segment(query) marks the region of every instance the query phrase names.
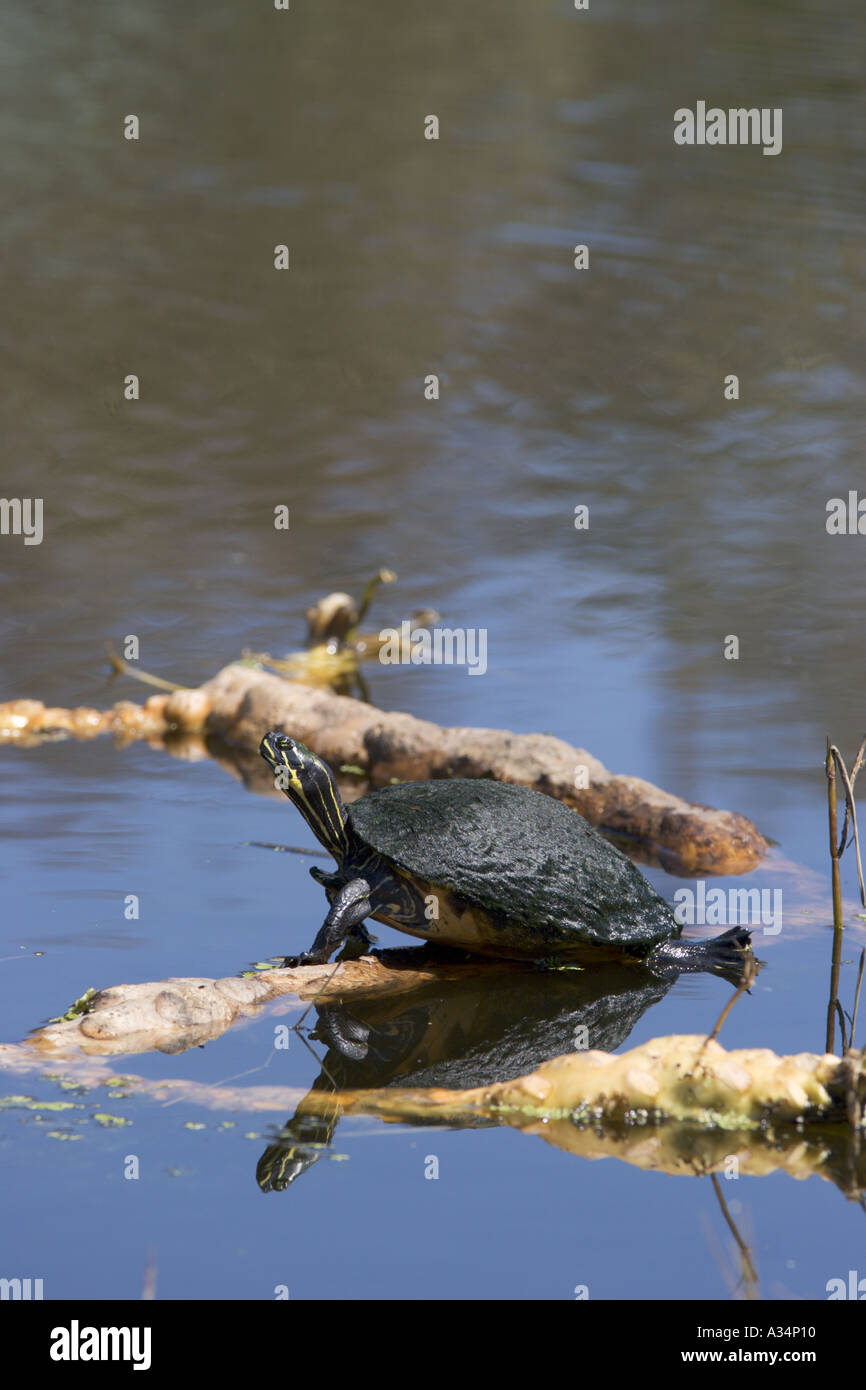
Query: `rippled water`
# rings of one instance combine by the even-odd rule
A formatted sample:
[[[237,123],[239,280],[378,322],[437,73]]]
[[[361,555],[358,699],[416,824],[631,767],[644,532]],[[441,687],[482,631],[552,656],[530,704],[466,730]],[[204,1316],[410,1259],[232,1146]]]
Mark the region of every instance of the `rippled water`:
[[[304,608],[334,587],[357,592],[381,564],[400,575],[373,610],[382,623],[432,605],[449,625],[488,629],[488,673],[477,680],[456,669],[373,668],[373,703],[446,723],[549,731],[688,798],[742,811],[780,846],[749,883],[785,886],[786,928],[758,946],[769,966],[725,1027],[726,1044],[821,1050],[829,951],[823,758],[828,733],[849,754],[862,734],[864,538],[827,535],[826,501],[863,485],[864,184],[860,173],[865,15],[856,3],[605,5],[579,15],[565,3],[317,3],[282,14],[225,0],[72,10],[9,2],[0,23],[3,76],[3,495],[44,498],[43,544],[0,536],[2,694],[68,705],[142,696],[130,681],[106,686],[104,641],[138,634],[143,667],[190,684],[248,648],[284,651],[302,643]],[[284,1195],[261,1195],[254,1174],[270,1115],[220,1131],[218,1116],[130,1100],[131,1131],[82,1126],[77,1144],[47,1136],[91,1112],[40,1124],[32,1111],[2,1115],[7,1272],[45,1277],[46,1295],[139,1296],[148,1249],[154,1251],[160,1296],[267,1298],[282,1283],[297,1297],[567,1297],[583,1282],[595,1297],[724,1297],[727,1231],[708,1180],[664,1177],[613,1161],[594,1165],[512,1132],[391,1131],[372,1121],[344,1122],[334,1144],[349,1162],[321,1161]],[[104,741],[4,751],[4,1038],[13,1041],[91,986],[185,974],[221,975],[308,941],[324,903],[303,862],[243,848],[248,839],[303,841],[302,823],[286,804],[251,797],[215,764],[188,765],[138,743],[120,752]],[[764,1297],[823,1297],[827,1280],[857,1265],[863,1215],[829,1184],[772,1176],[726,1193],[754,1246]],[[214,1081],[266,1066],[268,1080],[306,1087],[319,1066],[300,1046],[275,1062],[270,1015],[180,1057],[138,1056],[120,1070]],[[675,146],[672,112],[697,102],[784,108],[784,151]],[[636,1021],[629,1041],[710,1026],[728,995],[720,980],[685,978]],[[123,1182],[123,1157],[140,1155],[142,1180]],[[291,272],[273,271],[273,246],[290,246]],[[124,920],[124,894],[141,895],[140,920]],[[128,112],[142,121],[138,143],[121,138]],[[141,401],[123,401],[122,381],[140,376]],[[291,507],[291,531],[273,530],[276,505]],[[424,401],[427,374],[441,377],[441,400]],[[577,243],[590,246],[589,271],[571,265]],[[739,375],[740,400],[723,399],[726,374]],[[439,142],[422,139],[429,112],[441,121]],[[590,506],[589,531],[573,529],[576,505]],[[739,661],[722,656],[727,635],[740,637]],[[423,1178],[428,1154],[439,1156],[439,1181]],[[679,881],[647,871],[669,898]],[[844,966],[843,998],[852,1000],[854,966]]]

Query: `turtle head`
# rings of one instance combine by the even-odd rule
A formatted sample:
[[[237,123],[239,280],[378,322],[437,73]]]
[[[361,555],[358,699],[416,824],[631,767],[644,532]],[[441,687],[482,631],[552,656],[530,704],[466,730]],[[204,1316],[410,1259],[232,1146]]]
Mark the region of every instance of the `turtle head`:
[[[325,763],[307,747],[284,734],[269,731],[260,742],[260,754],[274,771],[275,783],[294,803],[321,844],[341,863],[349,848],[346,825],[345,809],[332,773]]]

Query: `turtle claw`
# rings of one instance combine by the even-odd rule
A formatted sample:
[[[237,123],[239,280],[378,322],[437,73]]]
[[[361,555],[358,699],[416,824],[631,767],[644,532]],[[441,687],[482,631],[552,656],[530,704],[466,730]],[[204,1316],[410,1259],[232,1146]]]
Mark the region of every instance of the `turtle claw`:
[[[303,952],[298,955],[284,957],[282,969],[293,969],[308,965],[322,963],[311,952]]]

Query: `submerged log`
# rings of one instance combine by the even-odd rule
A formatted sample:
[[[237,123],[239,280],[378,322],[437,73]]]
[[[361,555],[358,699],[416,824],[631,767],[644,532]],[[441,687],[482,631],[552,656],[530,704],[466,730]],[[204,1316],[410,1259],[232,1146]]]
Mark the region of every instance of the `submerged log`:
[[[816,1176],[833,1183],[851,1200],[859,1200],[866,1187],[866,1148],[859,1133],[838,1122],[844,1111],[836,1106],[824,1123],[742,1125],[732,1116],[729,1124],[690,1120],[646,1121],[637,1109],[631,1122],[613,1123],[602,1117],[587,1125],[578,1117],[548,1118],[537,1110],[528,1115],[523,1104],[516,1108],[468,1103],[470,1093],[388,1089],[380,1092],[331,1093],[281,1085],[208,1084],[189,1078],[157,1079],[118,1071],[105,1059],[96,1057],[52,1058],[46,1073],[46,1058],[25,1045],[0,1045],[0,1068],[10,1076],[23,1077],[33,1073],[77,1091],[80,1105],[89,1091],[105,1088],[114,1100],[93,1097],[101,1113],[108,1104],[117,1112],[127,1096],[149,1099],[161,1105],[180,1104],[217,1115],[246,1116],[321,1115],[330,1126],[341,1116],[374,1116],[386,1123],[445,1124],[452,1128],[505,1125],[529,1137],[535,1137],[579,1159],[614,1158],[641,1169],[683,1177],[699,1177],[721,1172],[730,1175],[733,1159],[741,1176],[763,1177],[780,1171],[799,1181]],[[4,1108],[40,1109],[35,1097],[23,1094],[0,1098]],[[695,1044],[701,1040],[670,1037],[646,1046]],[[643,1067],[647,1058],[636,1054],[631,1062]],[[738,1066],[738,1053],[729,1053],[726,1058]],[[244,1136],[257,1140],[266,1136],[262,1131]],[[859,1071],[861,1058],[851,1062]],[[793,1059],[777,1058],[781,1065]]]
[[[0,734],[27,743],[58,729],[83,738],[109,731],[124,740],[137,737],[153,739],[174,730],[189,736],[216,736],[236,749],[254,754],[264,731],[278,729],[307,744],[335,768],[347,764],[360,770],[372,785],[445,777],[488,778],[527,786],[566,802],[601,830],[627,837],[639,851],[681,874],[739,874],[753,870],[767,850],[767,842],[751,822],[739,814],[690,803],[643,780],[611,773],[589,752],[550,735],[479,728],[447,728],[402,712],[383,711],[357,700],[234,664],[225,668],[200,688],[152,696],[142,708],[123,701],[111,710],[49,710],[35,701],[15,701],[0,708]]]

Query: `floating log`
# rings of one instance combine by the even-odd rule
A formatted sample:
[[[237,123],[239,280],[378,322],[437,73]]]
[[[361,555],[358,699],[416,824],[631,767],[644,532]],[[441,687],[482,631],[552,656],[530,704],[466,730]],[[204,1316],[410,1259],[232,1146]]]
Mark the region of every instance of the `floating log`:
[[[317,966],[263,970],[253,974],[216,979],[191,977],[169,978],[161,981],[118,985],[97,991],[64,1017],[35,1030],[23,1045],[44,1056],[81,1054],[103,1056],[158,1051],[176,1054],[219,1037],[239,1018],[254,1015],[262,1005],[282,995],[292,995],[300,1003],[321,1002],[376,993],[399,994],[429,982],[465,979],[470,974],[492,974],[490,964],[478,959],[418,964],[419,948],[389,951],[387,966],[374,956]],[[495,962],[492,971],[521,968],[517,962]]]

